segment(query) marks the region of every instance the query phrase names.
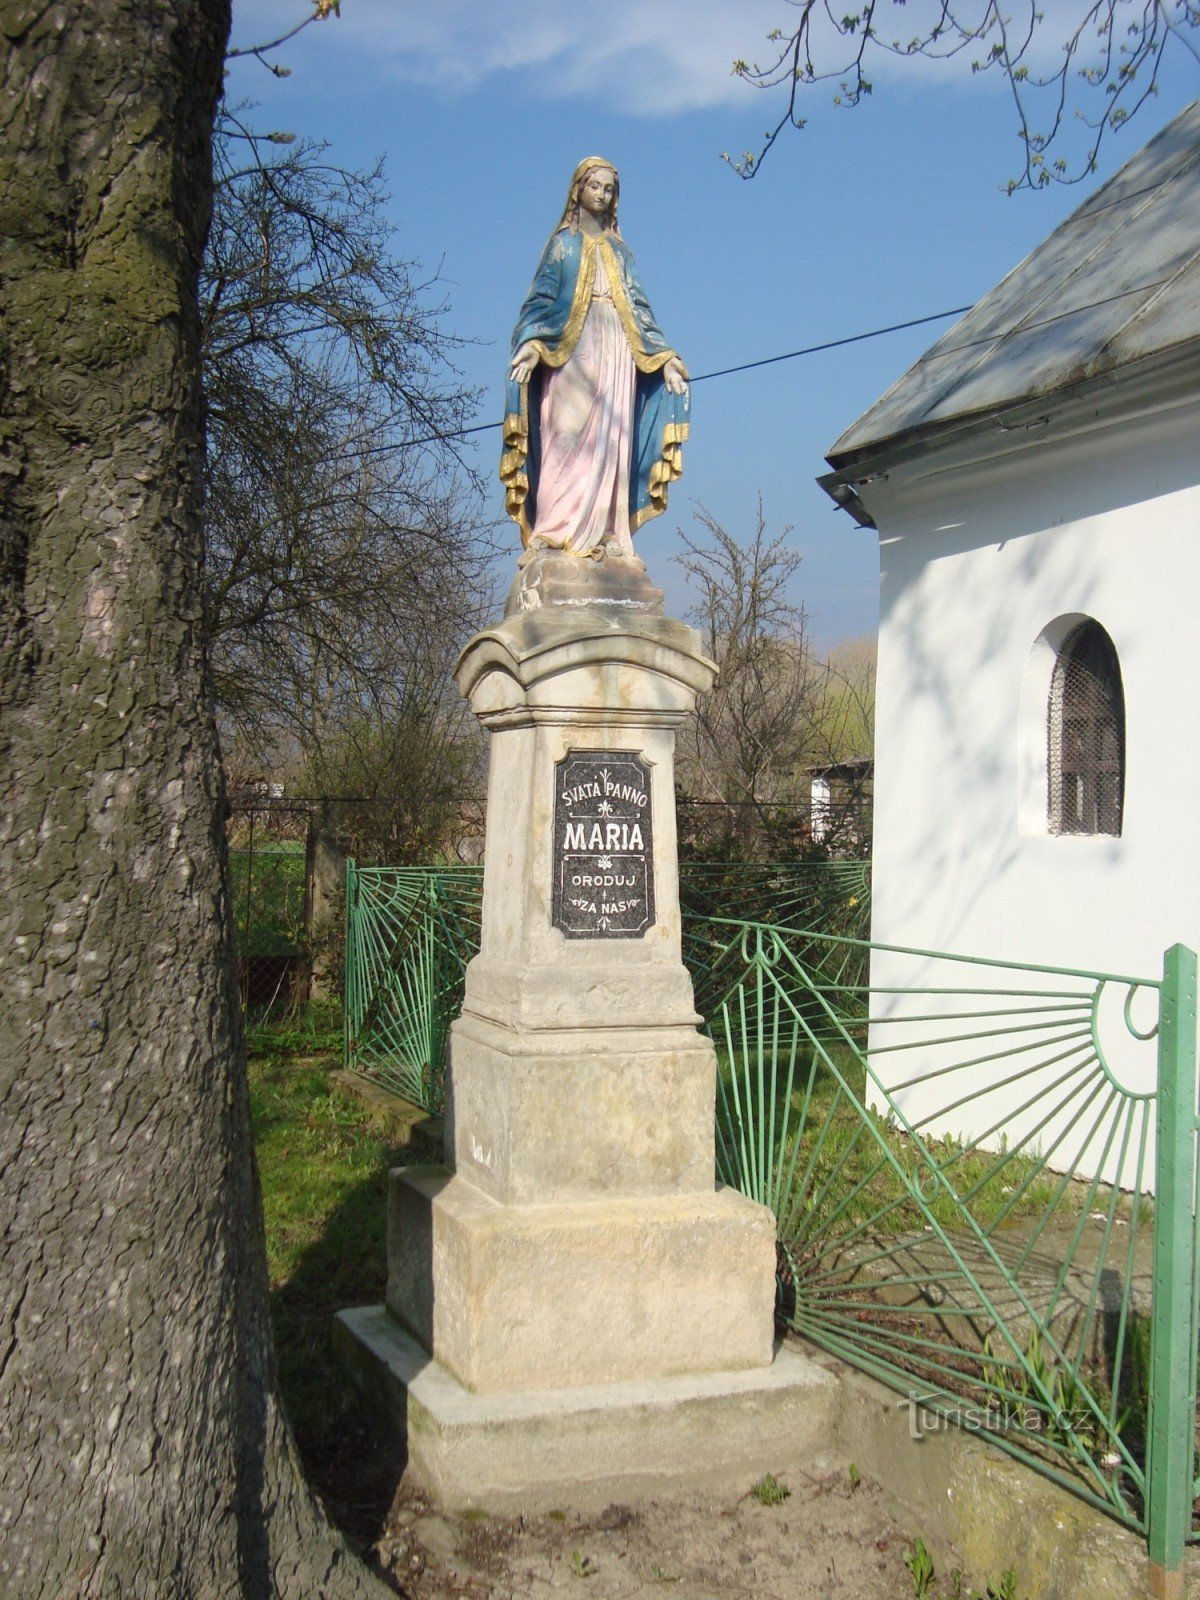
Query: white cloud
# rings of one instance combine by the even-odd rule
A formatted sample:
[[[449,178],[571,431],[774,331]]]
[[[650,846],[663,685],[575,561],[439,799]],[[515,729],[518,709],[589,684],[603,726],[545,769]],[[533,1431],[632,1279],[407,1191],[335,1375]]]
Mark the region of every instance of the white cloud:
[[[341,16],[311,26],[305,39],[354,71],[404,81],[422,81],[465,93],[487,78],[509,76],[514,94],[601,101],[617,110],[642,115],[669,114],[712,106],[754,103],[756,91],[730,73],[735,57],[766,64],[771,58],[770,30],[794,26],[799,13],[784,0],[342,0]],[[1004,86],[999,73],[972,74],[970,60],[987,52],[968,47],[950,63],[871,52],[867,75],[885,80],[990,91]],[[303,16],[311,0],[235,0],[234,43],[247,44],[278,36]],[[1025,62],[1034,74],[1053,69],[1062,59],[1063,43],[1089,9],[1081,0],[1056,0],[1035,29]],[[900,0],[885,13],[881,33],[888,40],[924,35],[941,11],[940,0]],[[835,73],[848,66],[851,53],[822,12],[818,14],[820,64]],[[813,109],[829,103],[838,84],[807,93]],[[970,26],[984,10],[982,0],[964,0],[963,22]],[[770,98],[770,121],[783,106],[778,92]]]
[[[788,18],[780,0],[343,0],[341,17],[313,25],[339,54],[350,44],[390,75],[465,90],[497,74],[515,74],[521,91],[545,97],[577,97],[604,101],[620,110],[644,115],[665,114],[745,100],[753,92],[730,73],[735,57],[766,57],[768,31]],[[256,43],[294,22],[300,9],[297,0],[239,0],[235,7],[235,43]]]

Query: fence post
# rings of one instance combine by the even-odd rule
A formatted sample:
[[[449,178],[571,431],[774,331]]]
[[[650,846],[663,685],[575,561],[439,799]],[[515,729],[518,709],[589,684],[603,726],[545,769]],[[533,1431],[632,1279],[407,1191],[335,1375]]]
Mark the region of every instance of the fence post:
[[[244,1010],[248,1008],[250,996],[250,963],[249,952],[251,941],[251,923],[253,900],[254,845],[256,811],[252,806],[249,811],[249,825],[248,842],[245,854],[246,887],[244,905],[244,920],[242,934],[238,949],[238,976],[240,1000]]]
[[[306,911],[305,926],[311,993],[314,998],[325,999],[338,988],[335,951],[330,940],[338,916],[337,903],[348,881],[344,866],[346,859],[339,840],[331,830],[328,806],[324,806],[318,815],[309,814],[306,850]]]
[[[1197,1120],[1196,1037],[1197,957],[1190,949],[1177,943],[1165,952],[1159,1023],[1153,1285],[1147,1479],[1147,1527],[1150,1565],[1149,1588],[1154,1600],[1183,1600],[1183,1546],[1191,1525],[1194,1478],[1194,1441],[1196,1417],[1195,1154]]]
[[[345,859],[344,916],[344,933],[343,1028],[343,1068],[352,1069],[358,1014],[357,993],[358,989],[357,952],[354,930],[356,906],[356,865],[352,856]]]
[[[434,1084],[439,1070],[444,1070],[444,1059],[441,1047],[442,1041],[438,1003],[438,988],[439,968],[443,941],[439,937],[439,874],[431,870],[426,881],[425,951],[426,1019],[425,1039],[427,1060],[424,1064],[423,1080],[424,1104],[431,1107],[434,1103]]]
[[[303,929],[304,944],[303,999],[305,1004],[310,1003],[314,995],[314,937],[315,867],[314,855],[315,839],[314,819],[312,810],[306,811]]]

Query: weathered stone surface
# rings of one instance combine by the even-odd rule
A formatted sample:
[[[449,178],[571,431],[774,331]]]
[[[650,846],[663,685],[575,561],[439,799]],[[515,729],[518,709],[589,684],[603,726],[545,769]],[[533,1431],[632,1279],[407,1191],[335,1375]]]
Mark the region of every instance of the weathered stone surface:
[[[387,1320],[354,1328],[344,1318],[338,1336],[361,1372],[408,1396],[397,1408],[407,1420],[413,1470],[445,1503],[501,1505],[544,1489],[573,1503],[597,1483],[690,1481],[710,1427],[730,1427],[718,1459],[728,1466],[757,1459],[768,1414],[775,1439],[821,1386],[772,1368],[776,1230],[768,1210],[714,1183],[715,1050],[699,1033],[690,978],[681,958],[673,773],[675,730],[715,675],[693,630],[658,615],[616,615],[614,606],[530,608],[477,636],[459,662],[458,683],[491,733],[487,841],[480,953],[468,967],[463,1011],[452,1030],[446,1113],[448,1167],[408,1167],[390,1175]],[[593,937],[586,907],[566,907],[565,870],[615,871],[621,853],[637,860],[644,914],[627,918],[598,906]],[[621,787],[607,784],[620,761]]]
[[[329,1077],[331,1091],[337,1098],[353,1105],[358,1115],[365,1115],[381,1132],[399,1164],[415,1164],[439,1160],[444,1147],[445,1135],[443,1119],[354,1072],[344,1070],[331,1073]]]
[[[472,1182],[438,1167],[396,1169],[390,1178],[387,1307],[465,1387],[481,1392],[610,1382],[769,1365],[773,1349],[774,1225],[770,1212],[731,1190],[517,1207],[501,1205]]]
[[[674,1027],[696,1023],[691,983],[681,961],[673,774],[675,730],[714,675],[693,629],[661,616],[607,618],[594,612],[557,609],[517,615],[478,635],[460,658],[458,684],[492,735],[489,759],[488,833],[480,952],[468,969],[465,1011],[516,1030],[584,1026]],[[572,750],[634,751],[648,772],[654,845],[652,926],[629,940],[567,939],[553,924],[556,769]]]
[[[577,1199],[709,1191],[713,1187],[715,1060],[712,1044],[692,1028],[650,1030],[616,1027],[537,1033],[506,1030],[468,1014],[455,1025],[452,1038],[453,1068],[447,1106],[447,1155],[454,1168],[496,1199],[514,1205]]]
[[[662,615],[664,593],[650,582],[644,565],[638,557],[620,557],[607,552],[601,559],[585,558],[553,549],[528,550],[520,562],[505,605],[505,617],[549,607],[581,608],[599,607],[619,615],[649,614]]]
[[[341,1313],[335,1324],[335,1344],[344,1363],[408,1443],[408,1476],[447,1508],[528,1511],[561,1505],[579,1511],[642,1495],[660,1495],[665,1488],[744,1486],[767,1473],[803,1466],[825,1447],[833,1424],[838,1382],[797,1350],[785,1349],[770,1367],[608,1384],[535,1389],[495,1396],[470,1393],[396,1324],[381,1306]]]
[[[1126,1600],[1146,1592],[1147,1567],[1144,1541],[1094,1508],[1017,1461],[981,1436],[958,1428],[912,1406],[896,1392],[835,1359],[820,1353],[817,1359],[840,1384],[841,1398],[829,1444],[880,1484],[894,1513],[918,1529],[942,1571],[960,1563],[974,1585],[993,1581],[1005,1568],[1016,1567],[1019,1592],[1047,1600]]]
[[[659,616],[626,616],[595,606],[578,609],[552,608],[510,617],[476,635],[463,650],[454,673],[460,690],[485,724],[508,709],[520,707],[603,713],[605,718],[633,709],[680,719],[691,711],[695,694],[712,687],[717,667],[701,653],[699,631],[677,620]],[[624,695],[612,696],[613,684],[625,689]],[[641,669],[630,676],[625,668]]]
[[[661,920],[642,943],[643,961],[627,958],[628,945],[617,942],[600,945],[560,940],[554,958],[532,963],[506,959],[482,952],[468,965],[464,1013],[520,1033],[565,1035],[570,1029],[608,1029],[618,1025],[630,1029],[672,1032],[682,1028],[694,1029],[699,1020],[690,976],[681,961],[669,956],[670,931],[663,929]]]

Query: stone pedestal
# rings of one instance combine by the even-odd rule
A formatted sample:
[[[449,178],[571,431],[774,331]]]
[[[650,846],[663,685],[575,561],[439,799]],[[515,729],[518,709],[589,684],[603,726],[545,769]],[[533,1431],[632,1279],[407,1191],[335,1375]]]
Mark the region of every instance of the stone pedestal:
[[[515,586],[509,617],[473,639],[458,664],[458,683],[491,736],[481,951],[468,967],[463,1013],[452,1029],[444,1167],[400,1168],[390,1176],[387,1318],[348,1313],[338,1334],[343,1346],[373,1344],[375,1368],[402,1371],[414,1348],[429,1354],[439,1375],[422,1402],[423,1444],[411,1464],[447,1500],[466,1505],[504,1499],[482,1464],[489,1451],[462,1449],[463,1418],[477,1414],[481,1429],[512,1405],[565,1417],[609,1403],[606,1427],[617,1438],[630,1386],[666,1383],[699,1385],[710,1417],[730,1382],[761,1423],[762,1471],[794,1454],[795,1386],[773,1369],[774,1220],[766,1209],[714,1183],[715,1051],[698,1029],[691,982],[681,958],[673,773],[675,730],[716,675],[691,628],[655,613],[657,591],[626,573],[592,604],[524,604],[520,594],[552,592],[552,571],[540,585]],[[430,1418],[430,1396],[462,1396],[453,1430]],[[552,1502],[570,1501],[570,1483],[562,1482],[564,1442],[546,1492]],[[655,1430],[669,1457],[669,1407],[656,1406]],[[682,1481],[689,1473],[685,1427],[675,1462]],[[533,1504],[537,1470],[519,1474]],[[436,1442],[454,1435],[454,1467]]]

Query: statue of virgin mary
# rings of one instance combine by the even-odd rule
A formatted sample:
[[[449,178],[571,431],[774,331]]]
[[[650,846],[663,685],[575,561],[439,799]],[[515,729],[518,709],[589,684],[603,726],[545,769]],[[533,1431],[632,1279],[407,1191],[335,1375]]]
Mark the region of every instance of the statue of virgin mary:
[[[613,556],[635,559],[631,535],[666,508],[668,485],[682,474],[682,446],[689,433],[688,373],[676,352],[666,343],[643,290],[633,256],[618,228],[619,178],[611,162],[590,156],[575,168],[561,222],[546,245],[513,334],[500,476],[506,490],[506,509],[519,525],[527,555],[543,547],[594,558]]]

